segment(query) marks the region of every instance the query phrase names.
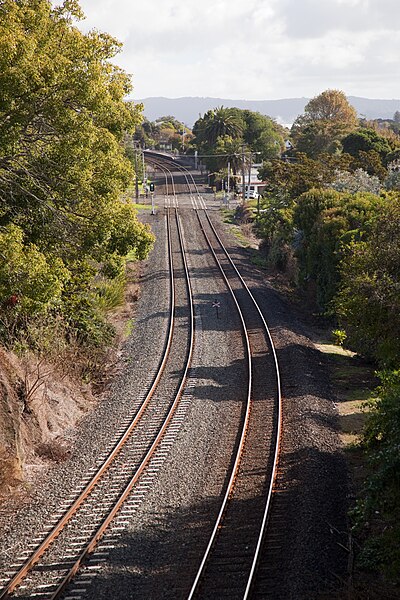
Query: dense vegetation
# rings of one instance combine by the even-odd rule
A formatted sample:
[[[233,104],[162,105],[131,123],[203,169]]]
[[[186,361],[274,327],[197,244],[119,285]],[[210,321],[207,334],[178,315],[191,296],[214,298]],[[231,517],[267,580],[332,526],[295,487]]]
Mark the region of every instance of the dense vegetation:
[[[256,224],[267,260],[273,267],[285,271],[295,285],[306,292],[306,298],[316,310],[329,317],[334,325],[337,339],[375,363],[383,383],[370,403],[370,414],[364,435],[363,442],[371,463],[371,473],[355,514],[357,525],[365,529],[378,513],[384,525],[372,529],[362,555],[364,565],[383,568],[396,579],[400,570],[400,527],[399,523],[400,489],[400,382],[400,179],[399,166],[400,138],[393,127],[382,127],[373,122],[357,121],[342,92],[329,90],[311,101],[292,128],[294,148],[287,160],[275,159],[265,161],[259,177],[268,182]]]
[[[153,122],[144,117],[142,122],[136,127],[134,137],[143,148],[164,149],[168,149],[177,152],[184,152],[193,137],[192,131],[185,125],[170,115],[161,117]]]
[[[287,132],[272,119],[259,113],[240,109],[219,107],[206,113],[195,122],[193,129],[194,138],[191,145],[192,150],[196,150],[211,174],[212,180],[219,183],[227,176],[227,164],[229,161],[233,176],[241,170],[244,160],[247,168],[250,162],[260,162],[269,158],[278,157],[285,148],[285,139]]]
[[[125,132],[134,131],[141,119],[140,107],[123,100],[131,86],[128,76],[109,61],[119,50],[119,43],[108,35],[93,31],[84,35],[73,23],[83,16],[76,0],[66,0],[59,8],[53,8],[49,0],[4,0],[0,6],[0,332],[2,342],[14,348],[25,346],[41,351],[41,340],[46,338],[45,331],[57,331],[68,344],[74,343],[88,351],[106,346],[112,338],[112,331],[104,318],[104,298],[121,289],[127,255],[134,259],[144,258],[154,239],[149,230],[138,221],[132,206],[121,201],[121,193],[133,179],[133,168],[125,153],[123,143]]]

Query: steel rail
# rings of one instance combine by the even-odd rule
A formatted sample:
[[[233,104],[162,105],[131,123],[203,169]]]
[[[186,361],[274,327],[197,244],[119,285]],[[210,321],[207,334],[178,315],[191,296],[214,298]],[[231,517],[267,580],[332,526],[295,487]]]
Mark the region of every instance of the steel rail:
[[[191,189],[191,185],[194,186],[197,196],[201,203],[202,197],[199,191],[196,183],[191,172],[182,165],[172,160],[167,157],[161,156],[154,157],[154,156],[146,152],[145,156],[147,161],[167,170],[172,176],[172,172],[165,166],[165,162],[176,170],[180,172],[184,175],[189,192],[190,198],[193,201],[193,197]],[[192,184],[189,181],[189,176],[193,182]]]
[[[188,295],[190,308],[190,336],[185,368],[178,391],[161,428],[147,453],[120,497],[112,509],[94,535],[92,539],[80,555],[57,589],[51,597],[51,600],[58,600],[83,563],[96,546],[106,530],[119,511],[125,501],[128,497],[138,480],[145,470],[151,458],[159,445],[178,406],[186,382],[188,371],[192,361],[194,342],[194,311],[193,296],[189,273],[179,217],[175,208],[175,216],[176,220],[180,246],[182,254]]]
[[[118,455],[138,424],[150,401],[154,394],[165,368],[171,347],[175,321],[174,317],[175,311],[175,288],[172,255],[172,246],[169,222],[169,215],[167,215],[167,228],[170,282],[170,302],[169,325],[167,337],[164,349],[164,354],[151,386],[144,400],[133,419],[124,432],[98,470],[54,527],[50,531],[36,549],[22,565],[0,592],[0,600],[4,600],[10,596],[48,549],[91,493]]]
[[[166,191],[165,200],[167,200],[168,194],[168,175],[171,179],[171,187],[172,187],[175,204],[177,204],[177,197],[173,175],[171,170],[169,170],[161,160],[158,160],[151,156],[152,157],[146,156],[146,160],[151,164],[153,164],[158,167],[163,171],[166,181]]]
[[[248,600],[256,570],[271,508],[271,502],[277,474],[281,442],[282,424],[282,398],[280,373],[277,355],[270,330],[263,314],[255,298],[241,274],[237,268],[217,233],[208,213],[204,211],[208,222],[218,243],[238,277],[241,283],[248,294],[256,309],[261,320],[268,339],[274,364],[274,369],[276,378],[277,398],[277,415],[276,419],[277,423],[275,439],[275,447],[272,470],[262,518],[261,521],[256,547],[243,598],[243,600]],[[179,170],[186,171],[191,178],[199,199],[201,198],[197,185],[191,172],[182,165],[173,164]],[[199,572],[188,600],[191,600],[194,591],[200,578]],[[204,556],[200,569],[203,571],[206,560]],[[197,210],[197,214],[203,234],[204,230]],[[206,235],[207,242],[210,247],[216,259],[214,251],[211,247],[209,240]],[[211,547],[207,547],[206,553],[208,557]],[[222,268],[216,258],[220,271]],[[166,157],[165,161],[169,161]]]
[[[243,335],[245,340],[248,375],[248,382],[245,414],[243,419],[242,430],[238,446],[234,463],[232,467],[231,473],[220,509],[208,543],[191,589],[187,600],[192,600],[196,593],[199,582],[201,578],[222,521],[237,475],[243,450],[250,417],[251,403],[252,377],[252,363],[250,343],[249,337],[245,322],[244,316],[235,294],[219,261],[197,213],[200,226],[210,250],[220,271],[237,309],[242,326]]]
[[[243,600],[248,598],[256,569],[270,511],[273,491],[277,473],[279,458],[281,441],[282,425],[282,402],[281,381],[279,365],[276,351],[270,330],[261,309],[258,304],[254,296],[230,256],[219,236],[207,212],[204,212],[207,220],[220,246],[252,301],[259,315],[262,322],[269,341],[275,369],[277,392],[277,407],[278,411],[277,418],[277,426],[275,448],[272,472],[263,516],[260,528],[256,549]]]

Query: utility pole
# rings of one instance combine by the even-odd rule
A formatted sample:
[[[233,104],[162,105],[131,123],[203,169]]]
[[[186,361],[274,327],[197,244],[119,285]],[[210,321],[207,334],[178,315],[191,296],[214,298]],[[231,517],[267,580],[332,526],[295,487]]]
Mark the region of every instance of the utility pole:
[[[252,153],[250,153],[249,169],[248,174],[248,190],[250,190],[251,178],[252,160]]]
[[[184,139],[186,134],[185,127],[183,124],[182,133],[182,146],[183,152],[185,147],[184,144]]]
[[[135,194],[136,202],[138,202],[139,196],[139,184],[138,163],[138,142],[134,142],[135,146],[134,145],[135,157],[135,176],[136,174],[135,181]]]
[[[246,193],[245,186],[246,188],[245,179],[245,154],[244,150],[245,146],[243,144],[242,147],[242,200],[244,204],[245,202],[246,197]]]
[[[227,180],[227,203],[229,209],[230,197],[230,161],[228,161],[228,165]]]

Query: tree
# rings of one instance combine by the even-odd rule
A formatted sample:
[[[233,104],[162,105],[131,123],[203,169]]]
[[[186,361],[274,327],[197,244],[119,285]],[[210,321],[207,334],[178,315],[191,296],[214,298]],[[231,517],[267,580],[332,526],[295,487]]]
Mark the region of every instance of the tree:
[[[329,185],[329,187],[337,191],[346,191],[352,193],[363,192],[367,192],[378,195],[381,189],[381,184],[379,180],[376,176],[372,176],[362,169],[357,169],[353,172],[345,171],[336,171],[335,178]]]
[[[386,367],[397,367],[400,359],[400,232],[400,194],[390,194],[378,213],[371,229],[368,239],[357,241],[350,246],[349,251],[341,266],[342,285],[336,304],[337,310],[348,335],[349,341],[356,350],[374,358]]]
[[[0,5],[0,205],[0,231],[8,235],[18,235],[18,254],[22,261],[34,257],[43,273],[49,265],[59,265],[56,273],[62,273],[62,287],[73,279],[75,273],[98,261],[106,261],[111,254],[132,251],[143,257],[149,249],[153,239],[148,228],[139,223],[133,211],[122,209],[121,193],[132,180],[133,170],[124,152],[123,139],[125,131],[133,131],[140,121],[141,106],[125,101],[125,96],[131,89],[129,76],[110,62],[121,46],[111,36],[94,31],[84,34],[72,23],[83,16],[76,0],[67,0],[59,7],[53,8],[50,0],[4,0]],[[120,235],[125,241],[121,245],[110,243]],[[127,226],[130,234],[128,242],[123,234]],[[87,293],[88,280],[84,281],[82,292]]]
[[[267,182],[267,190],[275,199],[280,199],[283,204],[291,204],[298,196],[312,188],[321,188],[327,186],[330,182],[334,180],[336,170],[343,170],[347,169],[349,165],[350,157],[345,155],[341,156],[334,156],[327,154],[321,154],[318,160],[312,159],[301,153],[297,153],[295,162],[278,160],[265,161],[260,171],[260,177]]]
[[[387,139],[379,134],[373,129],[365,127],[363,127],[346,136],[342,141],[343,151],[357,158],[360,152],[361,151],[368,152],[373,151],[377,152],[381,157],[382,160],[392,149]]]
[[[322,152],[328,152],[333,153],[340,150],[340,140],[357,127],[357,114],[355,110],[349,103],[344,93],[338,90],[327,90],[314,98],[306,105],[304,114],[297,118],[292,128],[292,133],[297,149],[313,157]]]
[[[257,112],[247,110],[243,110],[242,114],[245,124],[245,128],[243,134],[243,140],[253,152],[258,152],[260,161],[278,157],[285,148],[284,142],[285,138],[285,129],[270,118]]]
[[[237,109],[226,108],[222,106],[221,107],[207,111],[207,113],[195,123],[193,130],[198,145],[204,144],[207,147],[212,147],[216,142],[219,137],[229,136],[232,138],[241,138],[244,128],[244,124]]]

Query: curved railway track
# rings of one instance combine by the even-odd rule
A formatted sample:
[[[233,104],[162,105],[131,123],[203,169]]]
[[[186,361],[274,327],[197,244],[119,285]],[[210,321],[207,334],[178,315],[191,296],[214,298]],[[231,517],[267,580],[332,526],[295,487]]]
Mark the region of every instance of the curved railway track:
[[[169,185],[168,182],[168,177],[170,178],[174,196],[173,199],[174,206],[178,208],[178,185],[180,189],[180,193],[187,193],[190,199],[191,205],[195,210],[200,209],[207,209],[206,203],[200,192],[191,172],[183,166],[176,162],[161,156],[152,154],[147,151],[146,154],[146,161],[151,165],[161,170],[164,174],[166,182],[165,185],[165,207],[169,206],[171,201],[168,194]],[[174,178],[173,171],[178,171],[184,179],[184,183],[176,184]]]
[[[255,299],[230,257],[218,235],[207,213],[201,215],[197,213],[199,224],[225,281],[234,298],[242,321],[249,361],[249,387],[245,413],[242,424],[242,430],[229,481],[208,545],[205,551],[188,598],[248,598],[253,582],[271,507],[272,492],[277,470],[281,427],[281,397],[279,367],[271,336],[263,315]]]
[[[206,210],[206,205],[192,174],[183,166],[156,156],[146,156],[147,161],[163,172],[170,276],[170,314],[164,354],[157,373],[142,404],[95,473],[90,476],[70,506],[65,510],[51,530],[0,590],[0,600],[10,597],[52,599],[61,598],[97,546],[107,530],[115,524],[118,531],[118,516],[123,505],[133,511],[142,493],[140,486],[156,464],[163,460],[174,438],[179,404],[193,353],[194,335],[194,307],[180,217],[178,213],[178,193],[188,194],[206,243],[237,309],[242,326],[248,376],[242,414],[241,431],[236,435],[237,443],[230,459],[229,474],[207,546],[197,549],[198,565],[193,567],[193,583],[187,594],[188,600],[211,598],[246,599],[250,597],[271,508],[271,502],[278,461],[281,429],[281,398],[279,369],[272,338],[260,307],[231,259]],[[178,171],[184,182],[177,184],[173,171]],[[180,327],[175,327],[175,315],[179,312]]]
[[[250,597],[270,513],[273,488],[277,472],[281,432],[282,406],[280,377],[277,356],[269,329],[262,312],[249,288],[230,257],[207,212],[195,206],[198,222],[210,250],[236,306],[241,320],[245,342],[248,377],[246,398],[243,411],[242,428],[232,461],[230,475],[216,520],[189,593],[187,600],[224,598],[245,600]],[[198,198],[200,194],[192,174],[183,167],[174,163],[173,168],[183,172],[189,191],[193,185]],[[165,160],[157,163],[172,174]]]
[[[64,511],[56,523],[24,562],[11,576],[0,592],[0,600],[11,597],[56,599],[61,597],[64,591],[96,546],[156,456],[156,452],[167,437],[172,419],[178,407],[192,357],[194,338],[194,316],[192,292],[184,249],[179,215],[174,210],[175,218],[172,226],[169,209],[167,214],[170,284],[170,308],[169,325],[164,354],[153,382],[140,408],[130,421],[125,430],[94,475],[90,476],[71,505]],[[185,326],[175,327],[177,309],[182,326],[185,321]],[[170,232],[173,226],[177,229],[175,235]]]

